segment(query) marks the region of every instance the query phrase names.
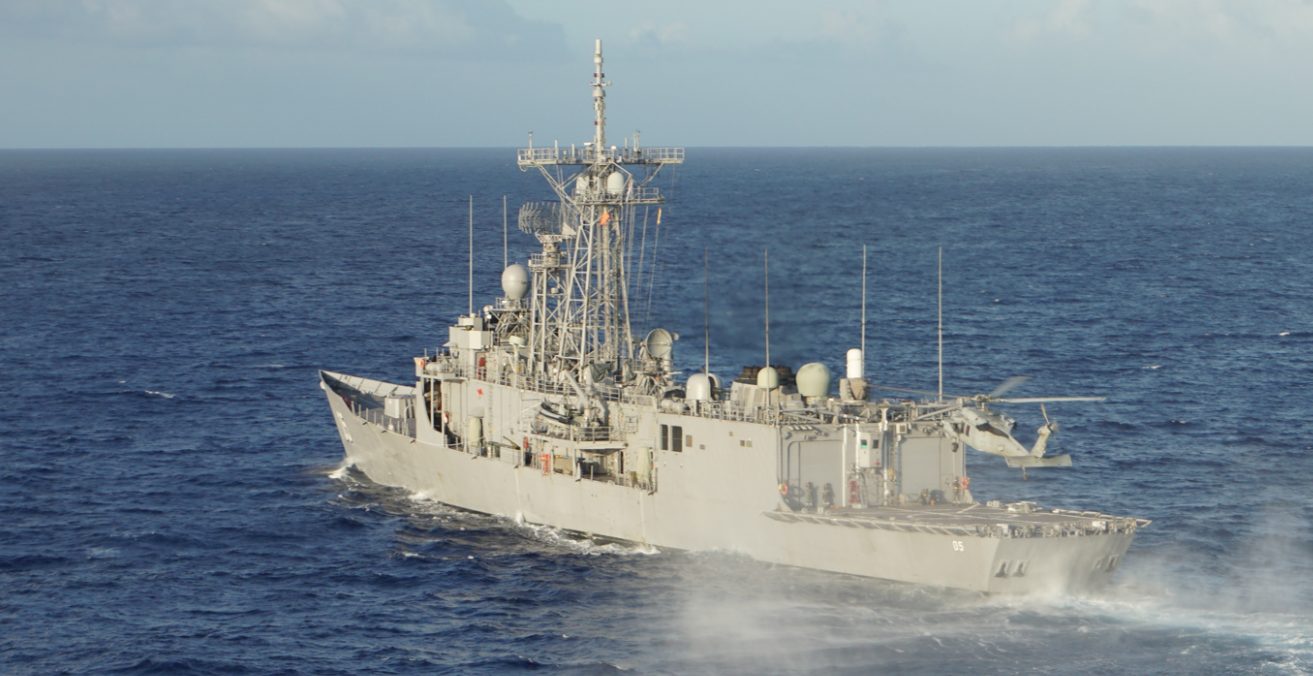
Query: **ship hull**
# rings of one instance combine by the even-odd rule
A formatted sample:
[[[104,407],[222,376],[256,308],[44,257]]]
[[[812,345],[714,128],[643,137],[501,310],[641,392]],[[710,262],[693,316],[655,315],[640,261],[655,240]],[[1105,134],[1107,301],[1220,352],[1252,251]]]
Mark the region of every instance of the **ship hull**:
[[[741,553],[759,561],[895,581],[992,593],[1083,592],[1105,585],[1133,538],[1133,533],[1113,533],[1059,537],[1005,537],[974,534],[955,529],[911,528],[885,522],[780,513],[779,499],[727,499],[723,491],[697,490],[695,481],[675,481],[676,489],[645,490],[527,466],[521,453],[476,455],[434,440],[426,441],[400,425],[360,415],[345,398],[325,387],[346,454],[346,461],[377,483],[402,488],[430,500],[460,508],[589,535],[677,550],[726,550]],[[773,485],[773,473],[741,464],[737,481]],[[666,464],[663,468],[671,478],[686,469],[691,477],[698,469]],[[677,459],[680,464],[694,464],[690,457]]]

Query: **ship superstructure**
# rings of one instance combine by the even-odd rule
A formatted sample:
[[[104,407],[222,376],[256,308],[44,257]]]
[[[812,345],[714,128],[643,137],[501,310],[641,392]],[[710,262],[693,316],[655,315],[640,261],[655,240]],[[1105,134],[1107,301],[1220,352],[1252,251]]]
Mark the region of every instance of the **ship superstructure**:
[[[835,380],[824,364],[748,366],[728,384],[705,370],[680,381],[673,370],[673,334],[658,328],[636,337],[630,310],[634,231],[664,198],[652,182],[664,166],[683,162],[683,148],[643,148],[637,136],[607,147],[603,61],[598,40],[592,86],[595,115],[593,139],[581,147],[531,147],[517,152],[522,170],[538,169],[556,194],[557,201],[525,204],[519,212],[518,226],[542,244],[525,267],[511,264],[502,272],[503,299],[459,318],[441,349],[415,359],[415,384],[397,385],[329,372],[320,373],[349,461],[378,483],[400,486],[456,507],[598,536],[676,549],[728,549],[768,562],[986,592],[1083,589],[1106,583],[1144,520],[1096,513],[1041,509],[1032,503],[980,505],[972,498],[965,460],[967,447],[1004,457],[1015,468],[1069,466],[1068,456],[1048,456],[1045,446],[1055,427],[1046,423],[1029,450],[1013,439],[1014,421],[990,407],[999,402],[1047,402],[1053,399],[1003,399],[1001,390],[986,396],[873,401],[860,348],[849,352],[845,377]]]

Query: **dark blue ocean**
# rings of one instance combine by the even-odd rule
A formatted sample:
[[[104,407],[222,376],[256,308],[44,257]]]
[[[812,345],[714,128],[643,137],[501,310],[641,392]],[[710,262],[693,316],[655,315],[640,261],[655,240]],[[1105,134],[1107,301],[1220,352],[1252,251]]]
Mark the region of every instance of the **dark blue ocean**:
[[[1049,405],[1075,468],[1032,472],[1028,482],[991,455],[969,458],[975,496],[1151,518],[1108,589],[1087,597],[995,598],[759,564],[731,552],[666,552],[595,542],[414,500],[342,467],[342,451],[315,373],[319,367],[403,383],[414,376],[411,358],[446,341],[446,324],[466,308],[467,196],[475,195],[476,305],[492,302],[502,264],[502,195],[510,196],[510,259],[524,261],[534,242],[513,228],[519,203],[550,197],[541,177],[517,170],[512,150],[0,151],[0,417],[0,674],[820,674],[1313,674],[1313,149],[688,150],[686,165],[659,178],[670,199],[658,228],[649,213],[643,287],[634,293],[636,331],[660,325],[678,333],[678,367],[696,369],[703,356],[704,250],[710,259],[711,368],[725,377],[762,360],[762,250],[770,249],[772,358],[796,366],[818,359],[841,371],[844,351],[859,342],[862,246],[868,247],[868,375],[879,384],[925,390],[936,388],[936,258],[943,247],[945,390],[961,394],[987,392],[1012,375],[1032,378],[1011,396],[1103,395],[1108,402]],[[1036,406],[1009,406],[1027,444],[1043,419]]]

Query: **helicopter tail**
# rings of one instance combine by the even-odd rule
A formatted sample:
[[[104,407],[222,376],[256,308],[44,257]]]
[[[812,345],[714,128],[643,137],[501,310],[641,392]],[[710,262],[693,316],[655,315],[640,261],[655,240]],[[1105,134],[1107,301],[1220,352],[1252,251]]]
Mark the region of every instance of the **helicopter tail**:
[[[1038,429],[1038,436],[1028,456],[1012,457],[1005,457],[1008,467],[1017,468],[1050,467],[1071,467],[1072,463],[1069,455],[1047,456],[1045,454],[1049,437],[1057,430],[1057,424],[1053,422],[1047,422]]]

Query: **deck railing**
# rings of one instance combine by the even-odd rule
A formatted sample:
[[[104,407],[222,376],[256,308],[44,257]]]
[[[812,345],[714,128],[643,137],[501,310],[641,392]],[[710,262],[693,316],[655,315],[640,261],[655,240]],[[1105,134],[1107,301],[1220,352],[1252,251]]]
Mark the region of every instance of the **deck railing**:
[[[355,401],[350,401],[350,406],[353,413],[367,423],[373,424],[389,432],[401,434],[414,438],[416,437],[416,418],[399,418],[386,415],[381,408],[373,408],[364,406]]]
[[[573,147],[569,148],[551,147],[530,148],[518,149],[517,160],[519,165],[558,164],[591,164],[598,161],[615,162],[623,164],[664,163],[682,163],[684,159],[684,147],[627,148],[604,148],[600,150],[588,146],[581,148]]]
[[[520,374],[504,368],[498,374],[491,363],[483,367],[463,365],[456,357],[445,355],[429,360],[426,372],[433,375],[484,380],[502,385],[545,394],[570,395],[576,393],[576,388],[567,383],[530,374]],[[812,419],[813,411],[788,411],[777,405],[761,406],[748,406],[722,398],[713,400],[686,400],[672,412],[704,418],[764,424],[813,423],[822,421]],[[590,388],[578,387],[605,401],[615,401],[643,407],[657,407],[660,401],[656,394],[636,392],[632,389],[594,383]],[[834,417],[833,412],[821,412],[825,417]]]

